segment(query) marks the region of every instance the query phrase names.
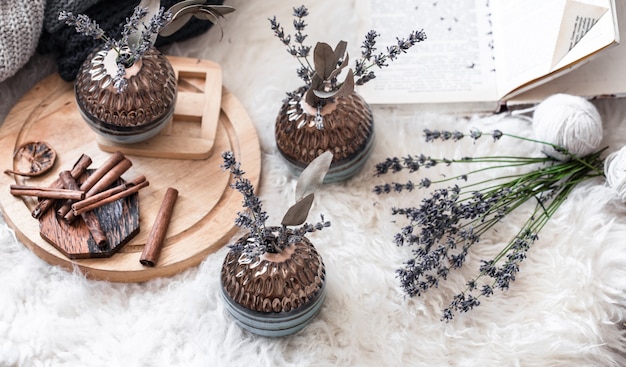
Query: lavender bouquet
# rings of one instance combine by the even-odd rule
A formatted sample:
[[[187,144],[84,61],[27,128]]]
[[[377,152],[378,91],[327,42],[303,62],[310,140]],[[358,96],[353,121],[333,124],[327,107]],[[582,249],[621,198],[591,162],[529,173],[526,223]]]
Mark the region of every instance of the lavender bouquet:
[[[413,172],[443,164],[454,165],[488,164],[488,166],[471,170],[467,173],[435,180],[423,178],[419,182],[385,183],[374,187],[376,194],[402,193],[420,189],[434,188],[431,193],[419,205],[392,209],[392,214],[405,217],[409,222],[394,237],[394,242],[399,246],[411,247],[412,255],[397,272],[402,287],[408,296],[420,296],[447,279],[449,273],[464,266],[468,254],[472,247],[479,246],[481,237],[507,216],[527,202],[535,203],[530,215],[519,231],[493,259],[482,259],[477,274],[466,282],[464,290],[457,294],[443,311],[442,320],[452,320],[456,312],[466,312],[481,304],[481,298],[492,296],[495,291],[507,290],[515,279],[521,264],[530,248],[539,238],[539,233],[574,188],[583,181],[604,175],[602,154],[606,148],[598,150],[583,157],[576,156],[563,147],[545,142],[504,133],[498,130],[487,134],[476,130],[469,133],[470,138],[476,140],[489,135],[496,141],[503,138],[529,141],[557,150],[566,160],[560,160],[551,156],[535,157],[502,156],[470,157],[459,159],[434,158],[422,155],[389,158],[375,166],[378,176],[406,170]],[[468,135],[460,132],[424,130],[425,140],[429,142],[466,139]],[[471,180],[474,174],[490,170],[504,170],[508,172],[513,168],[529,168],[519,173],[508,173],[495,178],[476,181]],[[444,187],[435,188],[436,184]]]

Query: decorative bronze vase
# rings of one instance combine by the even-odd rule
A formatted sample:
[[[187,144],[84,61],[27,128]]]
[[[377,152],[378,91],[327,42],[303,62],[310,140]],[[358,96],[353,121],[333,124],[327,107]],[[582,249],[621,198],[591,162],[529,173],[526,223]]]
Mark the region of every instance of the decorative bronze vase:
[[[252,255],[244,252],[240,249],[232,248],[225,258],[221,271],[221,287],[227,310],[241,327],[258,335],[274,337],[290,335],[304,328],[319,312],[325,298],[325,288],[326,280],[325,267],[321,257],[311,242],[303,237],[302,241],[287,247],[280,253],[264,253],[260,255]]]
[[[92,130],[108,140],[119,143],[134,143],[148,139],[159,133],[164,126],[171,120],[174,111],[177,89],[177,79],[169,60],[152,46],[145,54],[130,67],[126,69],[124,78],[128,83],[127,89],[119,93],[114,85],[114,79],[117,73],[116,51],[107,49],[96,49],[82,64],[75,81],[75,96],[79,111]]]
[[[284,100],[277,117],[275,127],[275,137],[278,149],[287,162],[292,171],[299,175],[310,162],[325,151],[331,151],[333,155],[333,161],[328,172],[325,177],[324,182],[336,182],[349,179],[360,171],[372,151],[374,139],[374,126],[373,116],[369,106],[360,95],[354,92],[345,97],[334,98],[318,109],[314,108],[306,103],[303,96],[306,91],[304,87],[291,94]]]

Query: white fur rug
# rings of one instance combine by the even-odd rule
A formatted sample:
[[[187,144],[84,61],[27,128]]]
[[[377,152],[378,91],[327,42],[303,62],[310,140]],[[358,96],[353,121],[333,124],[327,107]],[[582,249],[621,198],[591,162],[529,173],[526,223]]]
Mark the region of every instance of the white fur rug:
[[[447,323],[440,322],[441,310],[464,285],[458,276],[420,298],[405,298],[394,272],[409,255],[409,249],[396,247],[391,240],[401,225],[390,213],[390,207],[418,203],[425,192],[379,197],[372,193],[373,185],[396,177],[373,177],[373,166],[389,156],[417,153],[449,157],[476,154],[538,154],[533,146],[490,141],[423,144],[422,128],[468,131],[472,126],[529,136],[532,130],[526,119],[501,117],[467,118],[426,111],[416,106],[388,107],[374,106],[377,139],[374,152],[363,172],[348,182],[324,186],[317,196],[310,219],[324,213],[333,226],[310,237],[324,258],[328,276],[328,296],[319,316],[303,332],[280,339],[258,337],[240,329],[227,313],[219,293],[219,273],[227,248],[209,256],[202,264],[178,275],[141,284],[118,284],[92,280],[46,264],[17,241],[2,219],[0,225],[0,366],[622,366],[626,365],[626,205],[618,201],[614,192],[600,179],[581,185],[558,211],[531,250],[510,290],[483,301],[478,308]],[[169,48],[167,53],[215,60],[223,66],[225,85],[242,101],[257,127],[263,148],[263,173],[260,191],[271,220],[278,222],[289,204],[284,198],[293,196],[295,181],[278,154],[273,139],[273,122],[285,92],[300,86],[295,71],[297,64],[273,36],[266,19],[276,14],[287,30],[291,30],[291,2],[278,0],[226,2],[238,8],[224,24],[224,38],[220,43],[218,30]],[[358,21],[350,10],[354,2],[323,0],[309,3],[310,42],[347,40],[356,56],[362,38],[354,32]],[[20,95],[53,68],[51,59],[36,58],[17,76],[0,85],[0,120]],[[626,100],[597,102],[605,123],[605,143],[615,150],[626,144]],[[482,241],[486,244],[472,255],[462,274],[469,274],[492,248],[508,241],[528,212],[511,216]],[[440,173],[455,169],[442,167]]]

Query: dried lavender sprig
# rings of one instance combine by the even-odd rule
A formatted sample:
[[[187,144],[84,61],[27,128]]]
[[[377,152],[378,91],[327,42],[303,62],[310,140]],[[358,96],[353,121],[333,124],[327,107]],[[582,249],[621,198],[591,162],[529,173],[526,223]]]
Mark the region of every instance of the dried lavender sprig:
[[[125,77],[126,73],[126,68],[123,63],[119,63],[118,65],[117,63],[117,70],[116,74],[113,79],[114,84],[114,88],[118,91],[125,91],[128,86],[128,81]]]
[[[422,155],[416,157],[409,155],[401,158],[395,157],[386,159],[386,160],[375,165],[375,175],[380,176],[389,173],[396,173],[406,169],[410,172],[416,172],[422,167],[427,169],[442,164],[448,165],[462,163],[499,163],[500,165],[494,166],[490,166],[440,180],[432,182],[444,182],[459,179],[467,181],[467,177],[471,174],[490,170],[494,170],[505,167],[514,167],[528,165],[537,165],[537,164],[554,162],[555,160],[549,157],[527,157],[505,156],[481,157],[466,157],[459,159],[445,159],[447,158],[437,159]]]
[[[376,38],[380,36],[376,31],[372,30],[365,35],[365,39],[361,47],[362,49],[361,58],[357,60],[355,65],[354,76],[357,77],[355,84],[362,85],[375,78],[375,73],[371,70],[374,66],[381,68],[389,66],[387,62],[395,60],[400,54],[405,53],[412,47],[418,43],[425,41],[427,37],[423,30],[416,31],[412,31],[407,38],[396,38],[396,45],[388,46],[385,53],[375,53],[376,49]]]
[[[221,166],[223,170],[229,170],[234,178],[235,182],[231,184],[231,188],[235,189],[241,193],[243,197],[243,202],[242,207],[250,209],[245,212],[237,212],[238,216],[235,221],[236,225],[240,226],[249,230],[251,239],[259,246],[271,246],[274,244],[265,240],[266,227],[265,223],[268,218],[267,213],[263,210],[261,202],[254,192],[254,188],[250,181],[244,177],[245,173],[241,168],[240,163],[236,161],[234,154],[229,151],[222,153],[223,163]],[[263,251],[270,251],[275,249],[264,247]]]
[[[295,41],[298,45],[296,50],[299,57],[307,58],[309,55],[311,47],[304,44],[304,40],[309,36],[303,33],[307,25],[304,20],[305,17],[309,15],[308,10],[305,6],[301,6],[293,9],[293,14],[295,18],[293,22],[294,29],[296,30],[295,37]]]
[[[104,40],[109,45],[111,41],[104,31],[97,23],[97,22],[88,17],[87,15],[81,14],[77,16],[70,12],[65,11],[61,11],[59,14],[58,20],[65,22],[67,25],[75,27],[76,32],[92,38],[97,40],[100,39]]]
[[[548,157],[533,157],[507,156],[465,157],[458,159],[434,158],[421,154],[417,156],[409,155],[402,157],[396,157],[388,158],[384,161],[375,165],[376,173],[376,177],[390,172],[395,173],[406,169],[410,172],[418,171],[420,167],[429,168],[442,164],[449,165],[453,163],[494,163],[517,164],[521,165],[554,162],[555,159]]]
[[[438,164],[443,163],[450,165],[456,163],[492,163],[496,162],[500,165],[490,166],[473,170],[466,173],[437,180],[431,180],[426,177],[422,178],[420,182],[416,184],[411,181],[404,183],[393,182],[376,185],[373,191],[377,194],[387,194],[394,192],[411,191],[418,188],[428,188],[432,185],[453,181],[468,181],[468,177],[477,173],[493,170],[552,162],[555,161],[549,157],[533,158],[518,157],[510,156],[488,157],[475,157],[477,158],[466,157],[459,160],[453,159],[435,159],[421,155],[421,157],[415,158],[411,156],[404,157],[401,159],[394,157],[387,160],[376,165],[377,176],[385,174],[390,171],[394,173],[407,168],[410,172],[415,172],[421,167],[430,168]],[[481,186],[493,182],[498,182],[506,180],[523,179],[528,177],[529,173],[518,173],[489,179],[464,185],[461,188],[465,190],[472,187]],[[542,176],[549,175],[553,166],[549,166],[540,170],[538,175]]]
[[[461,159],[436,159],[422,155],[417,157],[409,156],[399,158],[388,158],[383,162],[378,163],[375,167],[377,176],[389,173],[396,173],[408,168],[409,172],[415,172],[421,167],[430,168],[442,163],[447,165],[463,163],[498,163],[498,165],[490,166],[469,171],[469,172],[436,180],[424,178],[417,185],[411,181],[404,183],[393,182],[375,186],[373,191],[378,194],[387,194],[393,192],[411,191],[417,188],[428,188],[432,185],[456,180],[463,181],[468,181],[468,177],[477,173],[505,168],[528,166],[535,166],[539,164],[553,163],[548,166],[544,166],[531,172],[512,174],[484,180],[462,186],[463,189],[483,185],[490,182],[516,179],[524,180],[528,179],[530,175],[539,177],[552,175],[567,170],[574,165],[578,166],[579,162],[562,162],[549,157],[528,157],[506,156],[478,157],[465,157]]]
[[[451,139],[454,141],[458,141],[462,139],[468,135],[458,131],[435,130],[423,129],[425,140],[427,142],[438,140],[446,141]],[[499,140],[503,135],[514,137],[520,139],[521,137],[516,136],[508,134],[504,134],[501,130],[496,129],[489,133],[480,131],[481,130],[473,129],[469,131],[469,135],[472,139],[477,140],[486,135],[492,136],[495,141]],[[533,142],[539,142],[538,140]]]
[[[291,41],[291,36],[285,34],[284,29],[277,20],[276,16],[273,16],[273,18],[267,18],[270,23],[270,27],[273,32],[274,30],[274,34],[285,46],[289,46]],[[291,54],[295,56],[293,53]]]
[[[134,10],[130,18],[126,18],[126,22],[123,27],[121,34],[120,44],[119,47],[123,47],[123,45],[128,45],[129,36],[134,32],[138,30],[140,24],[140,20],[148,14],[148,8],[144,7],[137,6]]]
[[[311,46],[303,44],[308,36],[303,32],[307,25],[303,19],[309,15],[308,9],[303,5],[298,7],[293,7],[293,17],[294,15],[293,25],[296,32],[294,37],[296,45],[292,45],[292,36],[285,33],[284,29],[277,20],[276,16],[269,18],[270,26],[276,37],[285,45],[287,52],[298,60],[300,66],[297,70],[297,75],[304,81],[306,85],[310,85],[313,76],[315,72],[308,58],[310,54]]]
[[[365,38],[361,46],[362,49],[361,54],[363,60],[370,61],[376,50],[376,38],[380,36],[375,30],[371,30],[365,35],[364,39]]]
[[[161,7],[150,19],[147,25],[145,23],[138,41],[134,44],[128,44],[128,36],[125,40],[128,45],[128,52],[120,54],[120,58],[123,54],[124,58],[123,63],[128,67],[141,58],[153,44],[158,34],[172,19],[172,13]],[[131,18],[127,19],[127,26],[130,31],[137,30],[141,19],[148,13],[148,9],[136,8]],[[122,60],[118,60],[118,62],[122,62]]]
[[[494,141],[498,140],[504,136],[539,144],[547,146],[564,155],[569,159],[578,161],[580,163],[586,165],[589,169],[594,170],[598,168],[588,164],[582,160],[577,155],[573,154],[563,147],[556,144],[539,140],[521,136],[505,133],[499,130],[494,130],[490,133],[486,133],[475,129],[470,131],[469,136],[476,141],[484,135],[489,135],[493,137]],[[448,140],[451,136],[453,140],[459,140],[466,136],[465,134],[458,132],[440,131],[436,130],[432,131],[425,129],[424,131],[426,143],[437,139]]]
[[[559,161],[551,157],[490,156],[488,157],[465,157],[459,160],[444,159],[435,159],[421,155],[415,157],[410,155],[400,158],[387,158],[386,161],[376,164],[376,176],[388,173],[390,171],[394,173],[402,170],[407,169],[411,172],[417,171],[420,167],[429,168],[441,163],[449,165],[453,163],[500,163],[505,165],[499,166],[493,166],[478,170],[468,173],[435,182],[443,182],[455,179],[460,179],[467,180],[468,174],[505,167],[514,167],[528,164],[549,163],[558,163]],[[571,157],[578,164],[582,164],[591,170],[595,170],[600,173],[595,166],[588,163],[584,160],[570,153],[565,149],[553,144],[510,134],[505,134],[499,130],[495,130],[490,133],[484,133],[478,130],[472,130],[469,135],[472,139],[476,140],[487,135],[492,136],[495,142],[504,136],[506,136],[517,139],[548,145]],[[424,134],[426,142],[433,141],[439,139],[443,141],[449,140],[458,141],[467,135],[457,131],[453,131],[455,132],[424,129]],[[376,192],[384,193],[389,192],[389,186],[383,186],[375,189]],[[402,187],[397,184],[393,184],[397,189]],[[408,188],[413,189],[413,185],[409,184]]]

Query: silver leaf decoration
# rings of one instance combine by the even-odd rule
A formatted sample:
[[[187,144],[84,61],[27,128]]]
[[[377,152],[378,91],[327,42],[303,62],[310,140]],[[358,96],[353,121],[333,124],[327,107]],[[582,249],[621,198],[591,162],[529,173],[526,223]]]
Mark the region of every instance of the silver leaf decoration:
[[[281,224],[284,226],[297,226],[303,224],[306,220],[314,199],[314,194],[312,193],[298,201],[294,205],[290,207],[285,215],[282,220]]]
[[[315,192],[322,184],[324,178],[330,167],[334,155],[329,151],[327,151],[314,159],[303,171],[300,175],[296,187],[296,201],[300,200],[311,193]]]

